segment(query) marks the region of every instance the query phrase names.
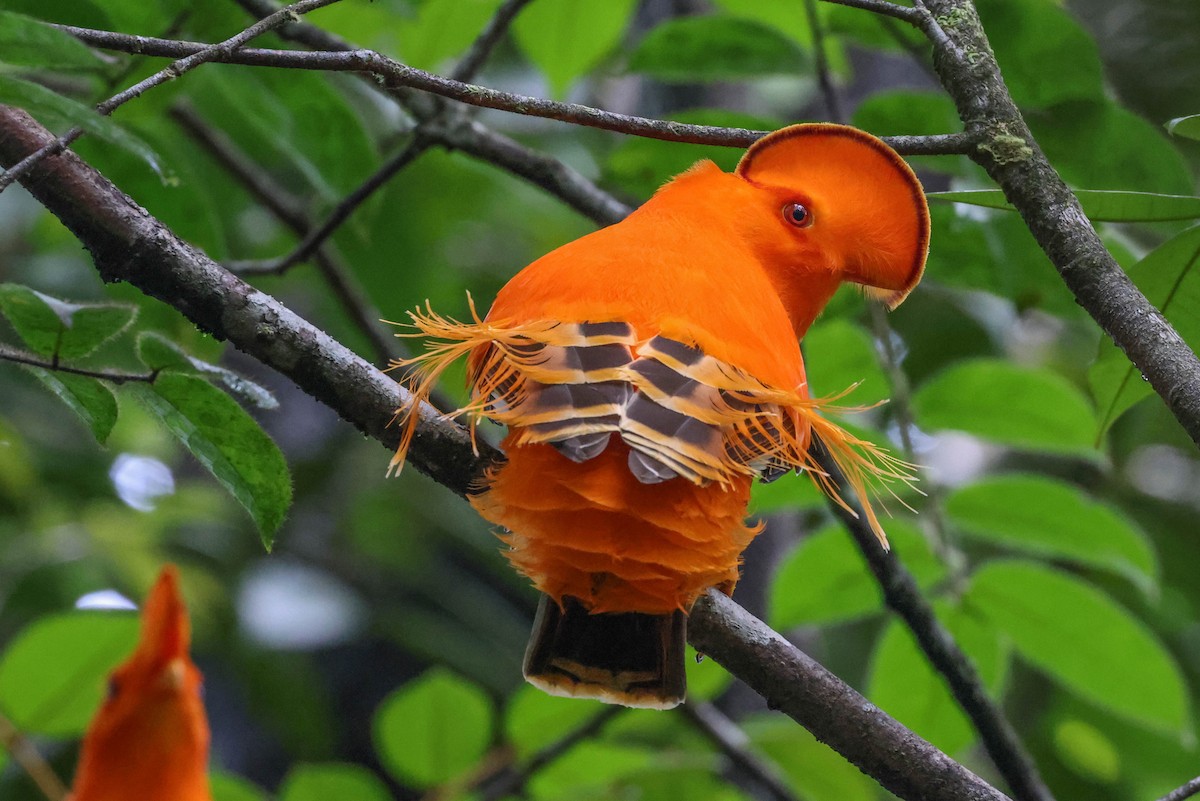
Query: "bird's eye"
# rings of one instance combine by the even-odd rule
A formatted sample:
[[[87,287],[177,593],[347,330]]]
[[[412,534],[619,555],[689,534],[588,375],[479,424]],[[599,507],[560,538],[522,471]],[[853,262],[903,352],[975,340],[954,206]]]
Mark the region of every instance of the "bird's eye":
[[[803,228],[812,225],[813,221],[813,216],[810,210],[805,206],[799,203],[793,202],[785,205],[782,210],[783,215],[785,220],[794,226]]]
[[[112,701],[118,694],[120,690],[120,686],[118,680],[114,678],[110,678],[107,685],[106,700]]]

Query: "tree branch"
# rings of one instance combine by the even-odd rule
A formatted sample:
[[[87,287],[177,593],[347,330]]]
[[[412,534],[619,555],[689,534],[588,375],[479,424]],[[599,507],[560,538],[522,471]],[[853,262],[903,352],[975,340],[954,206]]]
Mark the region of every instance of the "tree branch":
[[[390,85],[413,89],[476,106],[489,108],[666,141],[745,148],[769,132],[738,128],[701,125],[622,114],[579,104],[558,102],[536,97],[511,93],[454,80],[405,65],[371,50],[345,50],[308,52],[281,50],[248,49],[227,54],[224,63],[326,71],[353,71],[376,75]],[[121,51],[155,55],[172,56],[206,47],[199,43],[136,37],[68,26],[57,26],[88,44]],[[960,133],[939,135],[883,137],[885,141],[902,155],[967,155],[974,146],[971,136]]]
[[[1160,801],[1183,801],[1194,796],[1200,792],[1200,777],[1197,777],[1157,800]]]
[[[689,618],[689,641],[698,650],[710,656],[768,700],[770,706],[788,715],[900,798],[930,801],[998,801],[1007,797],[917,735],[911,732],[719,591],[710,588],[696,603]]]
[[[1147,300],[1105,248],[1078,201],[1040,149],[1006,87],[973,4],[967,0],[922,0],[922,7],[944,39],[934,38],[936,71],[979,145],[970,154],[1002,189],[1077,300],[1150,383],[1194,442],[1200,447],[1200,360],[1160,311]]]
[[[30,192],[74,233],[91,253],[103,279],[127,282],[178,309],[202,330],[224,340],[295,381],[308,394],[327,405],[362,432],[394,449],[400,429],[389,424],[393,411],[407,395],[396,383],[272,298],[254,289],[181,240],[73,153],[67,152],[38,163],[22,181]],[[1001,801],[1006,797],[865,701],[861,696],[721,595],[710,592],[694,608],[690,627],[692,643],[725,666],[869,774],[903,798],[939,801]],[[483,442],[476,456],[467,432],[424,405],[409,458],[414,467],[463,496],[501,455]],[[0,164],[13,164],[54,138],[22,110],[0,105]]]
[[[217,44],[207,45],[104,101],[97,105],[96,112],[106,116],[123,104],[140,96],[151,89],[176,78],[203,64],[220,60],[247,42],[297,16],[334,3],[340,0],[300,0],[277,11],[245,29],[238,34]],[[85,133],[81,127],[74,127],[41,150],[32,154],[0,175],[0,192],[32,167],[37,161],[50,155],[60,153]]]

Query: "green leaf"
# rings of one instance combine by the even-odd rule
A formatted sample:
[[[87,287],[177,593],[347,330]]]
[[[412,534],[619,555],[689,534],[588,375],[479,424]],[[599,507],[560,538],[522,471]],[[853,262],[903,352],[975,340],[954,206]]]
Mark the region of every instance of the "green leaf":
[[[109,387],[95,378],[58,371],[53,371],[27,365],[28,370],[78,415],[91,430],[98,443],[104,444],[117,421],[118,407],[115,396]]]
[[[1009,637],[1018,653],[1074,694],[1135,722],[1165,731],[1182,732],[1189,720],[1187,691],[1179,668],[1169,653],[1145,625],[1101,591],[1072,576],[1034,563],[1005,560],[990,562],[975,573],[964,596],[963,606],[986,616]]]
[[[435,70],[450,57],[464,53],[491,18],[500,4],[500,0],[427,0],[418,7],[416,18],[411,20],[399,20],[397,35],[400,45],[400,53],[407,64],[422,69]]]
[[[1073,485],[1043,476],[1009,474],[987,479],[958,489],[945,499],[945,514],[968,536],[1039,555],[1067,560],[1116,572],[1132,580],[1144,591],[1151,591],[1156,587],[1159,571],[1157,560],[1149,539],[1130,521],[1109,507],[1092,499]]]
[[[524,684],[510,696],[505,710],[504,725],[506,739],[515,748],[519,758],[525,759],[583,726],[605,708],[599,701],[566,698],[550,695],[528,684]]]
[[[246,70],[226,65],[212,65],[189,76],[189,98],[206,118],[221,120],[222,130],[262,168],[273,174],[282,186],[301,196],[315,195],[330,204],[341,200],[344,194],[354,189],[378,166],[377,149],[365,133],[361,119],[348,102],[348,92],[339,92],[326,76],[290,70]],[[367,209],[363,207],[350,222],[358,225]],[[311,113],[312,108],[321,108],[320,114]]]
[[[781,564],[771,584],[768,596],[768,621],[774,629],[785,629],[808,624],[823,624],[857,619],[883,610],[882,593],[860,550],[851,537],[838,525],[823,528],[805,539]],[[911,522],[891,519],[885,525],[894,553],[914,575],[920,587],[928,588],[945,578],[945,568],[931,550],[925,538]]]
[[[47,0],[5,0],[5,7],[14,11],[52,23],[65,24],[109,30],[122,30],[112,24],[112,20],[91,0],[60,0],[56,2],[47,2]]]
[[[291,503],[292,489],[285,459],[274,442],[248,414],[228,395],[201,378],[176,372],[166,372],[159,375],[152,386],[130,386],[147,406],[214,477],[247,509],[257,526],[264,546],[269,550]]]
[[[769,75],[791,75],[805,68],[807,58],[799,46],[773,28],[755,21],[719,15],[704,15],[669,19],[655,27],[643,37],[629,58],[628,70],[670,82],[698,82],[736,80]]]
[[[45,616],[21,631],[0,656],[0,707],[18,728],[26,733],[59,737],[73,737],[82,734],[102,697],[107,675],[136,645],[139,624],[136,614],[88,611]]]
[[[750,515],[763,516],[782,510],[795,511],[823,507],[826,503],[826,497],[814,483],[803,476],[785,476],[768,483],[756,481],[751,488]]]
[[[1077,718],[1069,718],[1056,724],[1053,733],[1053,742],[1057,755],[1068,768],[1090,782],[1113,784],[1121,778],[1121,755],[1112,742],[1103,732],[1086,722]]]
[[[909,628],[899,620],[891,619],[878,642],[871,662],[868,697],[896,719],[950,755],[954,755],[973,743],[977,736],[972,724],[953,697],[943,676],[933,669]],[[1006,673],[1007,657],[996,631],[988,624],[943,601],[935,601],[936,616],[949,630],[955,641],[972,662],[985,686],[993,697],[997,695]]]
[[[34,351],[45,356],[57,355],[61,358],[78,358],[87,355],[123,330],[134,320],[136,307],[111,304],[74,304],[54,298],[18,284],[0,284],[0,309],[9,320],[20,337]]]
[[[1162,129],[1127,109],[1109,100],[1066,102],[1041,112],[1032,112],[1026,116],[1033,135],[1057,170],[1070,185],[1092,189],[1130,190],[1182,195],[1194,194],[1195,188],[1187,162]]]
[[[105,64],[85,45],[73,36],[31,17],[7,11],[0,11],[0,62],[23,67],[47,67],[57,70],[84,69],[99,69]]]
[[[327,801],[331,799],[352,799],[356,801],[390,801],[393,797],[384,782],[368,769],[360,765],[345,763],[326,763],[322,764],[301,764],[293,768],[285,778],[278,795],[279,801]]]
[[[1086,214],[1094,222],[1142,222],[1200,219],[1200,197],[1110,190],[1074,190]],[[926,194],[930,200],[942,202],[958,202],[983,207],[1014,211],[1013,207],[1006,201],[1000,189],[933,192]]]
[[[490,742],[493,711],[489,699],[479,687],[444,669],[433,668],[388,696],[379,707],[374,720],[374,740],[382,762],[397,779],[420,788],[428,788],[459,776],[479,762]]]
[[[887,399],[890,391],[889,383],[881,367],[873,338],[865,329],[843,318],[814,324],[804,337],[804,357],[811,391],[816,398],[838,395],[853,386],[853,391],[836,401],[835,405],[850,407],[871,405]]]
[[[952,429],[966,432],[1003,444],[1024,449],[1093,456],[1092,435],[1095,429],[1095,416],[1086,398],[1062,376],[1049,370],[1023,367],[997,359],[975,359],[958,363],[942,371],[924,383],[913,396],[913,408],[918,425],[928,431]]]
[[[1192,115],[1173,119],[1167,122],[1165,126],[1167,130],[1171,135],[1200,140],[1200,115]]]
[[[1152,304],[1162,312],[1180,335],[1193,349],[1200,347],[1200,270],[1195,269],[1200,262],[1200,226],[1194,226],[1175,236],[1148,254],[1128,271],[1129,276]],[[1098,356],[1089,371],[1088,379],[1097,405],[1101,412],[1095,438],[1097,444],[1115,420],[1135,403],[1154,393],[1148,383],[1142,379],[1126,356],[1106,337],[1101,342]]]
[[[267,801],[267,797],[263,791],[242,777],[215,770],[210,776],[210,787],[213,801]]]
[[[44,124],[63,133],[70,127],[76,126],[108,143],[131,153],[146,163],[162,178],[163,172],[160,159],[150,146],[126,128],[108,117],[99,114],[95,109],[58,94],[40,85],[0,73],[0,102],[22,107]]]
[[[797,7],[793,0],[715,0],[714,5],[728,15],[770,26],[784,34],[800,45],[807,47],[812,43],[811,29],[807,14]]]
[[[17,334],[27,346],[40,355],[49,357],[54,355],[59,346],[60,338],[66,326],[60,310],[68,305],[23,286],[15,284],[0,284],[0,310],[10,322]],[[66,321],[71,319],[68,313]]]
[[[546,77],[553,95],[561,99],[573,82],[587,72],[619,44],[636,6],[636,0],[541,0],[528,6],[514,21],[513,30],[517,42],[523,52]]]
[[[798,795],[808,801],[873,801],[878,797],[876,784],[836,752],[816,740],[806,729],[779,715],[759,712],[753,713],[742,720],[742,728],[755,748],[762,751],[783,771],[788,782]]]
[[[189,355],[175,343],[154,331],[144,331],[138,335],[136,346],[139,359],[152,371],[173,370],[188,373],[197,373],[218,379],[229,392],[259,409],[273,410],[278,408],[279,402],[269,390],[233,371]]]
[[[1102,68],[1096,43],[1065,9],[1045,0],[978,0],[978,11],[1009,90],[1021,107],[1046,107],[1066,100],[1103,98]]]
[[[561,801],[565,799],[587,799],[591,801],[604,801],[626,797],[624,790],[634,778],[662,764],[662,755],[651,748],[635,743],[612,743],[586,739],[533,774],[528,783],[530,794],[537,801]]]

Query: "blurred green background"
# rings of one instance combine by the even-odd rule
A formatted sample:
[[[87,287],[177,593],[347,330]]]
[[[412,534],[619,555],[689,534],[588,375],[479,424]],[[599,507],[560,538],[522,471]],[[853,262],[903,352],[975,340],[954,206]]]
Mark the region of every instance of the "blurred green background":
[[[167,363],[190,373],[180,392],[229,414],[259,477],[253,518],[164,424],[162,388],[65,380],[0,361],[0,707],[66,778],[107,671],[133,644],[132,613],[94,608],[139,602],[163,561],[178,563],[195,621],[195,656],[206,676],[218,800],[315,798],[745,799],[774,797],[681,713],[617,712],[547,766],[525,773],[530,757],[603,713],[601,705],[548,698],[521,684],[520,661],[536,598],[501,558],[493,532],[458,498],[412,470],[385,481],[386,454],[284,379],[197,331],[173,309],[124,285],[104,286],[79,242],[17,186],[0,194],[0,283],[0,344],[37,351],[28,321],[46,297],[125,308],[66,364],[135,373]],[[1025,741],[1057,797],[1146,801],[1199,773],[1194,706],[1200,680],[1199,463],[1192,441],[1077,304],[1014,213],[934,201],[932,250],[924,283],[883,323],[851,289],[841,292],[804,342],[810,377],[819,395],[862,381],[847,403],[893,402],[849,421],[922,465],[922,495],[891,504],[890,536]],[[75,150],[181,236],[220,261],[268,259],[288,253],[298,239],[179,119],[185,113],[272,180],[309,220],[322,220],[342,197],[407,145],[412,118],[354,76],[208,64],[120,109],[103,135],[82,138]],[[813,34],[801,0],[533,0],[476,78],[488,86],[649,116],[762,129],[830,117],[815,74]],[[1053,164],[1074,188],[1193,196],[1200,147],[1163,125],[1200,111],[1200,7],[1192,0],[980,0],[977,5],[1010,88]],[[522,265],[595,226],[547,192],[475,158],[434,147],[397,175],[340,228],[326,251],[364,296],[367,317],[395,320],[428,299],[442,314],[465,316],[467,289],[483,306]],[[904,628],[887,613],[859,555],[810,486],[788,479],[756,490],[754,510],[768,526],[749,551],[737,599],[900,720],[986,778],[997,780],[971,728]],[[78,111],[28,91],[30,83],[89,106],[164,66],[166,61],[77,48],[31,19],[195,41],[220,41],[251,22],[234,0],[2,0],[0,19],[0,101],[23,105],[60,133]],[[818,4],[835,87],[850,121],[878,135],[947,133],[962,129],[915,32],[849,8]],[[564,162],[631,205],[702,156],[732,168],[739,150],[653,141],[486,110],[478,121]],[[498,0],[347,0],[307,17],[308,23],[421,68],[447,73],[494,13]],[[693,693],[730,716],[797,799],[847,801],[888,795],[708,660],[689,667]],[[1098,227],[1115,256],[1194,347],[1200,342],[1200,232],[1190,219],[1145,221],[1158,199],[1116,197]],[[309,263],[253,282],[381,367],[384,355]],[[990,188],[987,177],[963,156],[912,158],[929,191]],[[40,797],[0,749],[0,799]],[[254,420],[275,440],[287,466],[257,441]],[[268,555],[259,537],[287,509]],[[272,35],[255,44],[295,47]]]

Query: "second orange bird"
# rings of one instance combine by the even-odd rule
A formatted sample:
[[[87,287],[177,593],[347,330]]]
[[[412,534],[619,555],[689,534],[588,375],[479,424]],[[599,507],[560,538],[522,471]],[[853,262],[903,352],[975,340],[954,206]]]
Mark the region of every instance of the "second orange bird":
[[[145,602],[139,643],[131,656],[110,675],[108,696],[93,718],[84,738],[71,801],[137,801],[144,798],[165,801],[211,801],[207,771],[209,729],[201,697],[201,675],[189,657],[190,623],[178,585],[178,576],[174,566],[164,568]]]
[[[525,678],[548,692],[643,707],[668,708],[683,700],[686,616],[696,598],[710,586],[733,591],[741,553],[760,528],[745,523],[751,481],[803,470],[835,498],[837,493],[807,452],[815,431],[861,496],[869,523],[885,547],[887,542],[864,491],[872,480],[908,479],[905,466],[821,416],[826,401],[809,395],[799,341],[841,283],[853,283],[895,308],[922,277],[930,223],[921,185],[905,162],[881,140],[850,127],[813,123],[784,128],[754,143],[731,174],[704,160],[671,181],[625,220],[560,247],[526,267],[501,290],[485,319],[458,322],[424,310],[411,314],[417,334],[428,338],[426,352],[401,364],[414,367],[405,434],[392,466],[401,465],[415,431],[416,409],[449,363],[466,354],[473,402],[460,411],[506,424],[505,462],[493,468],[470,501],[484,518],[503,527],[509,561],[543,593],[525,660]]]

